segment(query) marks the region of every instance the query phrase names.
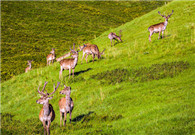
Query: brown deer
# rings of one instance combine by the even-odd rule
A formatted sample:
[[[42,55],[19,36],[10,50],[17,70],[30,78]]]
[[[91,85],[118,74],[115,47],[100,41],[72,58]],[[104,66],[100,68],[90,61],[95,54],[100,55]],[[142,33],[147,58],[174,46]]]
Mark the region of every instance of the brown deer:
[[[71,122],[71,116],[74,105],[72,98],[70,97],[71,91],[71,87],[68,87],[64,85],[64,88],[61,92],[60,90],[60,94],[66,95],[65,99],[64,97],[59,100],[60,117],[60,125],[61,127],[61,122],[63,118],[63,124],[65,127],[67,114],[68,112],[70,115],[70,124]]]
[[[121,38],[121,34],[122,30],[120,30],[119,35],[120,36],[115,35],[117,34],[112,32],[110,34],[109,32],[108,38],[110,39],[111,43],[111,48],[112,46],[112,40],[115,39],[113,40],[117,40],[121,42],[122,42]]]
[[[161,31],[162,33],[162,39],[163,37],[164,30],[165,30],[168,23],[168,19],[170,18],[174,11],[172,9],[172,13],[167,16],[163,15],[161,15],[161,14],[158,10],[158,12],[164,19],[165,17],[165,21],[151,26],[148,28],[148,31],[150,32],[149,39],[150,43],[151,41],[151,37],[153,34],[154,33],[159,33],[159,35],[158,39],[160,39]]]
[[[55,53],[55,48],[52,48],[52,50],[48,56],[47,57],[47,65],[50,65],[51,60],[53,64],[54,61],[56,56]]]
[[[69,79],[71,74],[71,70],[72,68],[73,76],[74,78],[74,70],[77,64],[78,60],[78,52],[79,52],[86,46],[84,45],[82,49],[79,51],[72,50],[70,47],[70,49],[73,54],[72,55],[73,58],[65,59],[61,60],[60,63],[60,68],[61,68],[59,73],[59,77],[61,80],[62,76],[62,71],[65,70],[69,70]],[[73,48],[75,49],[75,44],[73,44],[74,47]]]
[[[96,55],[99,60],[101,57],[102,54],[103,56],[105,49],[100,53],[97,45],[88,43],[87,43],[83,45],[87,46],[83,49],[83,55],[81,63],[81,65],[84,57],[84,55],[85,57],[86,59],[86,63],[87,63],[87,59],[88,55],[92,55],[93,59],[93,63],[94,61],[94,59]],[[81,47],[80,50],[82,49]],[[86,55],[86,57],[85,55],[85,53]]]
[[[31,70],[32,66],[31,62],[34,60],[28,60],[28,62],[27,60],[28,64],[26,64],[30,66],[25,69],[25,73],[26,73]]]
[[[44,90],[48,82],[45,82],[44,86],[42,91],[39,90],[40,86],[38,88],[38,92],[41,96],[41,98],[35,102],[39,103],[37,104],[42,104],[43,106],[39,114],[39,118],[42,123],[43,123],[44,131],[44,135],[48,134],[49,135],[50,133],[50,132],[49,128],[51,123],[55,118],[55,113],[51,104],[49,104],[49,100],[53,98],[53,95],[52,97],[48,97],[53,94],[54,94],[58,87],[60,83],[61,82],[58,82],[56,88],[54,83],[54,91],[51,93],[47,93],[47,90],[45,94],[44,91]]]

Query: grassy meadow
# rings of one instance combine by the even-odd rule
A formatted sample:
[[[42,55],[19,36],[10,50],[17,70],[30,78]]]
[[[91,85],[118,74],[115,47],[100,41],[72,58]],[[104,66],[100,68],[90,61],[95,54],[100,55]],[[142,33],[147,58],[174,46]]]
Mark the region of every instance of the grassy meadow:
[[[195,88],[195,36],[195,13],[195,2],[173,1],[142,16],[136,18],[115,28],[111,28],[93,39],[85,42],[97,44],[100,50],[107,49],[101,60],[96,59],[93,64],[91,55],[88,58],[88,63],[84,61],[81,65],[82,52],[79,52],[79,59],[78,64],[75,69],[75,78],[68,79],[68,70],[63,71],[63,79],[59,80],[60,65],[57,61],[52,66],[36,68],[29,72],[15,76],[1,84],[1,134],[43,134],[43,129],[42,124],[38,117],[42,105],[35,103],[40,97],[37,91],[38,86],[43,87],[45,81],[49,81],[45,89],[49,92],[53,92],[53,83],[61,82],[61,85],[55,93],[53,98],[50,102],[55,110],[56,118],[51,124],[50,130],[51,134],[76,134],[74,135],[83,134],[120,134],[127,135],[131,134],[166,135],[188,135],[195,134],[194,128],[195,124],[195,110],[194,106]],[[60,115],[58,102],[63,96],[58,93],[63,89],[63,83],[72,88],[71,96],[74,102],[74,109],[72,115],[72,123],[70,124],[68,115],[66,127],[60,127]],[[170,14],[173,9],[174,12],[170,19],[165,32],[165,38],[158,40],[158,34],[152,35],[152,43],[148,39],[149,34],[148,29],[150,25],[165,21],[158,13],[158,11],[166,15]],[[122,29],[122,38],[123,42],[115,42],[114,46],[110,48],[110,41],[107,36],[111,31],[117,33]],[[80,42],[76,42],[77,47]],[[49,52],[50,48],[46,51]],[[46,40],[44,36],[43,40]]]
[[[1,5],[1,52],[2,67],[1,72],[1,80],[4,81],[10,79],[10,78],[19,74],[24,73],[24,71],[27,66],[27,60],[34,60],[31,65],[35,68],[44,67],[46,64],[46,56],[48,55],[52,48],[56,48],[56,53],[57,57],[63,54],[69,50],[69,46],[74,43],[81,44],[99,36],[103,32],[111,28],[114,28],[119,26],[158,7],[163,5],[165,2],[156,1],[150,2],[95,2],[83,2],[61,1],[53,2],[49,1],[45,2],[35,1],[37,2],[29,1],[31,2],[21,1],[3,1]]]

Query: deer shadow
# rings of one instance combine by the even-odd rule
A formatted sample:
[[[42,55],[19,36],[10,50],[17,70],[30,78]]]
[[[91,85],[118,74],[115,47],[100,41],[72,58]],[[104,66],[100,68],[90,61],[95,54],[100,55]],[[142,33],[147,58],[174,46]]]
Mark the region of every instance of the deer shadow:
[[[86,72],[92,69],[93,68],[88,68],[88,69],[77,72],[74,73],[75,76],[79,76],[78,75]]]
[[[93,111],[89,111],[89,113],[87,114],[82,114],[78,116],[71,121],[75,122],[78,122],[82,120],[85,116],[89,116],[94,113]]]

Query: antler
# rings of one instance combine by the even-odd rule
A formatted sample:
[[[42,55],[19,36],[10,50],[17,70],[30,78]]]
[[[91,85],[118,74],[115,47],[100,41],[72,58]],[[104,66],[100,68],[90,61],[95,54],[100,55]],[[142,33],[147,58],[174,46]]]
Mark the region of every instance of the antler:
[[[167,16],[169,17],[173,14],[174,10],[171,11],[173,12],[169,15]]]
[[[48,94],[48,95],[52,95],[54,92],[55,94],[55,92],[59,86],[60,82],[57,82],[57,84],[56,88],[54,83],[54,91],[53,92]]]
[[[120,30],[119,33],[119,37],[123,36],[121,35],[122,31],[123,30]]]
[[[40,84],[38,88],[38,93],[44,96],[48,95],[47,94],[43,93],[46,86],[48,82],[45,81],[44,87],[43,87],[42,91],[39,90],[40,86]],[[46,93],[47,93],[47,92],[46,91]]]
[[[73,43],[73,49],[75,52],[75,43]]]
[[[161,14],[159,10],[158,12],[162,17],[166,17],[166,16]]]
[[[101,52],[101,56],[103,54],[106,49],[105,49]]]
[[[70,45],[70,50],[73,52],[75,52],[75,43],[73,43],[73,49],[72,51],[71,47]]]

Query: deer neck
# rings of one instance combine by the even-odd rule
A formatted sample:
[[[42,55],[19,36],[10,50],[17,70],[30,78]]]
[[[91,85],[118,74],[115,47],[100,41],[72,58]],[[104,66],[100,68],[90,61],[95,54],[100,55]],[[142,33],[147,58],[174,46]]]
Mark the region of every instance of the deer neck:
[[[74,68],[77,64],[78,60],[78,56],[74,58],[73,66]]]
[[[31,69],[31,63],[29,66],[29,69]]]
[[[66,98],[65,96],[66,100],[66,104],[65,107],[66,105],[66,110],[69,111],[70,111],[71,100],[70,97],[70,93],[66,94]]]
[[[164,24],[164,28],[165,30],[168,23],[168,20],[165,20]]]
[[[44,116],[49,116],[50,112],[49,107],[49,102],[48,102],[44,104],[43,103]]]

